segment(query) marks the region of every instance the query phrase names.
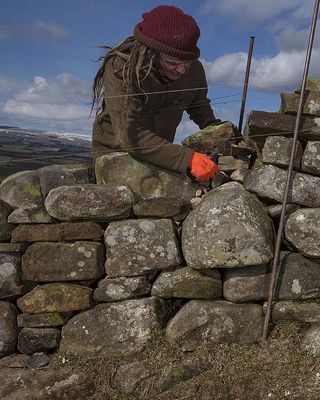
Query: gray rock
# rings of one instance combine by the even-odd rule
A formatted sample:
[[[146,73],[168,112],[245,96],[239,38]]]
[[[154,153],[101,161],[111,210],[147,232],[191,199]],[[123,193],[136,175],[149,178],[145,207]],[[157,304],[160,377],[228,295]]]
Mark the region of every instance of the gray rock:
[[[0,254],[7,254],[18,255],[24,251],[26,247],[24,244],[16,243],[0,243]]]
[[[316,77],[309,76],[307,80],[306,89],[308,91],[315,95],[320,95],[320,79]]]
[[[275,303],[272,310],[272,322],[277,323],[287,321],[291,321],[307,323],[320,323],[320,304],[315,302],[285,301],[280,301]]]
[[[263,198],[275,200],[281,203],[283,199],[286,184],[287,172],[273,165],[265,165],[260,168],[255,170],[249,170],[244,178],[244,187],[248,190]],[[289,202],[291,202],[310,207],[320,207],[320,177],[316,177],[311,175],[300,173],[294,173],[292,188],[292,197],[289,196]]]
[[[282,204],[275,204],[277,205],[272,205],[267,207],[268,214],[269,214],[271,218],[275,218],[280,217],[282,209]],[[286,217],[287,217],[298,208],[298,205],[294,204],[287,204],[286,207]]]
[[[263,163],[275,165],[281,167],[285,167],[289,166],[293,142],[293,139],[279,136],[270,136],[267,137],[262,150],[262,159]],[[294,169],[300,169],[301,162],[303,151],[302,144],[298,141],[297,147],[294,160]]]
[[[179,298],[196,298],[200,299],[217,298],[221,297],[222,293],[222,285],[220,272],[215,270],[201,271],[197,271],[189,267],[181,268],[174,271],[162,272],[153,285],[151,295],[166,298],[170,298],[174,297]]]
[[[143,163],[131,157],[128,153],[122,152],[118,152],[105,155],[96,159],[95,170],[97,183],[101,185],[126,185],[130,187],[133,192],[145,199],[157,197],[176,197],[180,196],[188,201],[193,197],[196,190],[196,185],[192,183],[189,179],[182,175],[159,169],[151,164]]]
[[[82,280],[95,280],[101,278],[104,274],[104,248],[102,244],[88,241],[79,241],[72,243],[53,243],[51,242],[35,243],[29,246],[22,258],[22,272],[24,280],[40,282],[69,281]]]
[[[10,236],[12,231],[14,227],[15,226],[9,223],[8,222],[8,218],[9,214],[13,211],[9,204],[0,199],[0,242],[7,241],[9,241],[11,236]]]
[[[282,252],[278,278],[275,292],[274,299],[289,300],[299,300],[314,299],[320,297],[320,288],[319,284],[320,278],[320,264],[315,260],[308,259],[297,253],[292,253]],[[261,266],[257,267],[244,268],[226,271],[224,276],[223,295],[227,300],[235,302],[245,302],[266,300],[268,296],[268,291],[270,279],[270,268]]]
[[[38,173],[37,171],[23,171],[15,174],[11,175],[2,181],[0,185],[0,198],[14,208],[22,207],[26,208],[32,205],[37,205],[39,206],[43,204],[43,202]]]
[[[67,223],[45,224],[41,224],[19,225],[13,230],[11,236],[13,241],[18,242],[43,242],[52,241],[57,242],[61,241],[82,240],[97,240],[102,239],[104,232],[98,223],[88,222],[71,223],[65,222]]]
[[[33,314],[19,314],[17,317],[17,324],[19,328],[25,327],[32,328],[52,327],[64,325],[68,320],[68,316],[55,312],[56,313]]]
[[[21,279],[20,258],[14,255],[10,255],[0,254],[0,299],[11,298],[21,295],[32,289],[33,285],[30,283],[23,282]]]
[[[84,164],[72,164],[68,165],[52,165],[40,168],[38,171],[40,180],[40,184],[42,192],[44,198],[46,198],[49,192],[53,189],[62,186],[71,186],[79,184],[81,185],[84,184],[94,183],[94,174],[93,170]]]
[[[315,208],[313,209],[299,209],[289,216],[285,228],[285,235],[288,241],[294,245],[301,253],[308,257],[320,257],[320,208]]]
[[[303,154],[302,163],[302,170],[305,172],[315,175],[320,175],[320,141],[308,141],[305,150]]]
[[[297,114],[300,97],[300,93],[281,93],[281,106],[280,113],[290,114],[294,115]],[[320,116],[320,97],[318,93],[314,93],[310,92],[305,97],[302,110],[303,114],[307,115],[316,116]]]
[[[310,327],[304,335],[304,336],[301,342],[301,350],[306,353],[313,356],[319,356],[320,354],[320,325],[315,325]]]
[[[0,358],[14,353],[16,345],[18,333],[17,325],[16,320],[16,315],[17,313],[15,307],[11,304],[7,302],[1,301],[0,304],[0,317],[1,315],[0,322]]]
[[[35,353],[29,357],[27,364],[27,367],[31,369],[38,369],[43,367],[49,364],[50,360],[50,356],[48,354],[41,352],[37,353]]]
[[[139,384],[152,375],[152,373],[145,362],[141,361],[136,361],[131,363],[120,366],[115,373],[113,382],[117,389],[122,393],[127,394],[131,394],[136,389]]]
[[[27,363],[29,359],[29,356],[25,354],[15,353],[14,353],[0,359],[0,367],[3,368],[25,368],[27,367]]]
[[[232,181],[208,193],[197,207],[191,212],[183,223],[182,232],[182,245],[184,256],[189,266],[196,269],[219,268],[228,268],[264,264],[271,260],[273,253],[273,230],[271,221],[267,214],[266,209],[258,199],[243,188],[241,184]]]
[[[37,352],[43,352],[56,349],[58,347],[60,340],[60,330],[55,328],[22,328],[18,336],[18,340],[17,347],[21,353],[31,355]]]
[[[65,186],[59,187],[51,190],[45,201],[45,206],[49,214],[55,218],[62,221],[85,220],[91,220],[106,221],[114,219],[126,218],[131,214],[131,210],[134,203],[134,195],[128,186],[111,186],[88,184],[87,185]]]
[[[106,302],[124,300],[136,298],[145,295],[149,295],[151,291],[151,285],[146,276],[140,276],[135,277],[131,277],[127,278],[123,277],[115,278],[106,278],[100,281],[97,288],[95,289],[93,297],[95,301],[102,302]]]
[[[81,313],[70,320],[62,329],[62,340],[60,346],[60,351],[76,354],[92,353],[104,350],[105,354],[126,353],[124,352],[139,350],[150,340],[153,335],[160,334],[166,317],[166,308],[163,300],[151,297],[137,300],[127,300],[119,303],[103,304],[96,306],[95,309]]]
[[[105,267],[109,277],[126,276],[133,276],[144,275],[148,272],[179,265],[181,261],[175,230],[172,221],[168,219],[159,219],[155,220],[149,219],[139,219],[137,220],[129,220],[110,223],[105,232],[105,242],[107,250],[107,255]]]
[[[134,214],[139,217],[156,217],[160,218],[177,217],[181,216],[183,220],[191,209],[191,203],[180,197],[158,197],[150,199],[142,200],[137,203],[133,206]]]
[[[16,209],[10,214],[8,218],[8,222],[15,224],[43,224],[50,223],[54,222],[53,218],[49,215],[47,211],[43,205],[26,205]]]
[[[33,290],[17,300],[17,305],[22,312],[25,313],[32,314],[56,312],[69,312],[89,309],[92,304],[92,289],[78,285],[61,283],[53,283],[39,286],[33,289]]]
[[[169,323],[166,329],[166,336],[168,340],[175,342],[181,345],[184,350],[194,350],[199,346],[209,342],[218,343],[233,342],[245,344],[250,344],[256,342],[260,339],[262,331],[262,307],[255,304],[235,304],[225,301],[191,300],[179,310]]]

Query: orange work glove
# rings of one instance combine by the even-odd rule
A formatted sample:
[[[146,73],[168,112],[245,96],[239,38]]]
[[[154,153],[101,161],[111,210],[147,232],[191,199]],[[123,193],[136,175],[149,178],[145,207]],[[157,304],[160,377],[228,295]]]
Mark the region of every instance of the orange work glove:
[[[210,157],[206,155],[201,153],[195,152],[192,157],[190,161],[189,165],[191,172],[191,174],[201,181],[207,181],[215,176],[219,171],[217,164],[212,161]]]

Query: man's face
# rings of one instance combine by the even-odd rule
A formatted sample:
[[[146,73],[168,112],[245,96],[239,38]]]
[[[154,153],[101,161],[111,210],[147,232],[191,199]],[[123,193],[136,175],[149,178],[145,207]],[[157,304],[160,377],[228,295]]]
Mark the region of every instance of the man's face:
[[[167,78],[171,80],[176,80],[187,72],[192,62],[192,60],[187,61],[172,57],[167,55],[161,52],[158,58],[159,64],[159,70],[161,74],[162,75]]]

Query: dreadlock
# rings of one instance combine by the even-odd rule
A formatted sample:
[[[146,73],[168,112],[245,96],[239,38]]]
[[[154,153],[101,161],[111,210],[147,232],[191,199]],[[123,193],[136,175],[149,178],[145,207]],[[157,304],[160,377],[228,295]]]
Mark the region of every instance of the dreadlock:
[[[149,74],[153,66],[156,54],[153,50],[147,47],[133,37],[129,37],[115,47],[114,48],[106,47],[109,49],[104,57],[99,58],[103,61],[94,79],[92,90],[92,95],[93,99],[91,109],[91,114],[94,107],[96,107],[96,115],[100,114],[103,111],[105,103],[104,82],[104,73],[106,63],[113,57],[118,56],[125,60],[124,64],[120,71],[115,71],[115,73],[121,72],[127,95],[128,94],[134,93],[138,90],[143,93],[142,82]],[[146,102],[148,99],[147,93],[145,94]],[[128,97],[126,97],[126,101],[128,101]]]

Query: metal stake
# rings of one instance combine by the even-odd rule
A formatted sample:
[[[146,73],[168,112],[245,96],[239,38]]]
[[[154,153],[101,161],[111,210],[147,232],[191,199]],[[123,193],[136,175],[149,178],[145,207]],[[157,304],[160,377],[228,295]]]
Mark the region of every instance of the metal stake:
[[[288,201],[289,191],[291,192],[292,186],[292,173],[298,138],[299,130],[304,99],[304,94],[306,86],[310,63],[313,44],[317,20],[320,0],[316,0],[315,3],[313,17],[310,31],[307,51],[303,75],[301,89],[299,104],[296,119],[291,153],[287,176],[285,191],[283,199],[280,219],[277,234],[273,261],[271,278],[270,283],[268,297],[267,308],[264,323],[262,341],[265,342],[267,338],[269,325],[271,314],[272,301],[276,284],[278,268],[279,264],[280,248],[281,243],[285,217],[287,201]]]
[[[250,36],[250,40],[248,53],[246,70],[245,79],[243,87],[243,91],[241,108],[239,120],[238,129],[238,130],[241,135],[243,119],[245,109],[247,93],[249,79],[250,71],[252,56],[254,41],[255,37],[254,36]]]

